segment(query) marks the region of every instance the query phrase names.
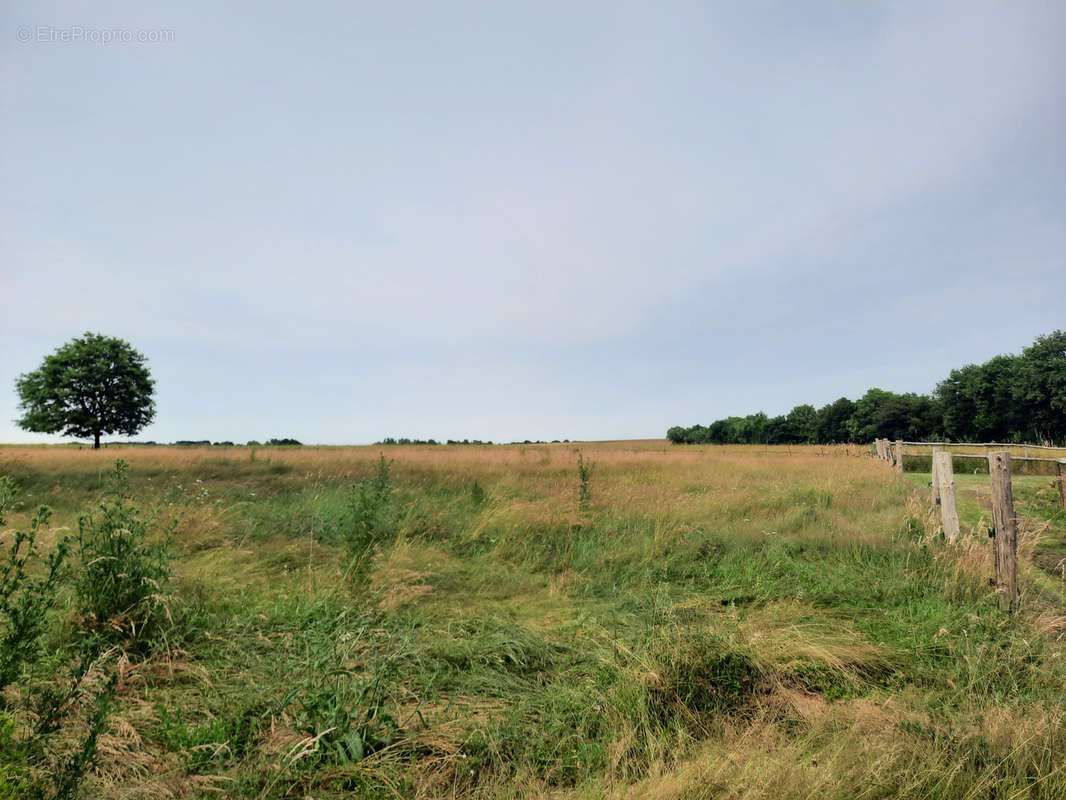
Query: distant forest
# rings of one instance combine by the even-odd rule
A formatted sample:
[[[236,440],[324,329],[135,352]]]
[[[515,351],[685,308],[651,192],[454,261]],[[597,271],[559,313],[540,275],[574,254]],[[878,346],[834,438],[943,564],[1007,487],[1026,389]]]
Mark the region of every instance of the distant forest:
[[[782,444],[868,442],[878,438],[910,440],[1016,442],[1066,444],[1066,332],[1058,331],[1038,338],[1018,355],[999,355],[980,365],[971,364],[951,371],[931,395],[908,393],[900,394],[874,387],[856,401],[843,397],[819,409],[809,404],[795,406],[787,415],[769,417],[763,412],[717,420],[709,425],[673,426],[666,433],[671,443],[754,444]]]

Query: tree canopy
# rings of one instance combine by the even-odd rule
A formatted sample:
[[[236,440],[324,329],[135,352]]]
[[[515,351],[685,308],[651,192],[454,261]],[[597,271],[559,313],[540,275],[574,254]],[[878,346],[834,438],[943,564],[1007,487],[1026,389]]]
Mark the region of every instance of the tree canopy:
[[[666,436],[674,443],[752,444],[825,443],[868,441],[877,438],[914,440],[941,439],[952,441],[1049,442],[1066,443],[1066,332],[1057,331],[1041,337],[1018,355],[998,355],[979,365],[971,364],[951,371],[931,395],[909,393],[901,394],[874,387],[854,402],[844,397],[815,411],[811,405],[799,405],[786,415],[768,418],[763,412],[717,420],[709,425],[672,426]]]
[[[134,435],[154,419],[155,407],[153,397],[154,383],[146,366],[144,356],[132,348],[126,341],[93,333],[87,333],[58,348],[52,355],[46,356],[40,368],[20,376],[15,383],[23,416],[16,421],[25,430],[44,433],[59,433],[80,438],[93,437],[94,448],[99,448],[102,434]]]

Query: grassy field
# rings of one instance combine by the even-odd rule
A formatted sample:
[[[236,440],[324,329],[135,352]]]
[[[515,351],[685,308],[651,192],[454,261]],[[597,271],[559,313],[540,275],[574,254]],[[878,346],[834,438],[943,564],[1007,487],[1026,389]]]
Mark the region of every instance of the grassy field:
[[[922,474],[899,475],[858,447],[683,447],[647,441],[486,447],[105,449],[0,447],[0,473],[14,478],[24,507],[7,517],[7,529],[26,528],[30,506],[45,502],[55,510],[44,538],[49,544],[76,528],[79,515],[102,502],[115,458],[128,461],[132,497],[152,517],[155,537],[173,524],[173,579],[160,590],[167,614],[146,644],[117,641],[98,667],[119,672],[116,705],[98,741],[97,764],[85,780],[85,796],[111,798],[453,798],[1066,798],[1066,604],[1063,600],[1066,524],[1046,477],[1024,476],[1015,481],[1022,531],[1024,611],[1011,619],[997,610],[991,587],[986,475],[958,477],[963,541],[948,548],[937,535]],[[78,634],[76,603],[64,594],[45,637],[56,670]],[[9,686],[8,719],[33,716]],[[578,454],[591,469],[582,498]]]

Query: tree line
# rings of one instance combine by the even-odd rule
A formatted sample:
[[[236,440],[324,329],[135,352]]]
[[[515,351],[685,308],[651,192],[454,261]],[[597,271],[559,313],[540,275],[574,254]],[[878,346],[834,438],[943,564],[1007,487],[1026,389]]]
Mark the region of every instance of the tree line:
[[[666,433],[672,443],[751,444],[784,444],[866,442],[879,438],[911,440],[1020,442],[1066,444],[1066,332],[1057,331],[1038,338],[1018,355],[999,355],[982,364],[971,364],[951,371],[936,387],[932,395],[894,392],[874,387],[856,401],[843,397],[818,409],[809,404],[795,406],[788,414],[771,417],[762,412],[716,420],[709,425],[673,426]]]

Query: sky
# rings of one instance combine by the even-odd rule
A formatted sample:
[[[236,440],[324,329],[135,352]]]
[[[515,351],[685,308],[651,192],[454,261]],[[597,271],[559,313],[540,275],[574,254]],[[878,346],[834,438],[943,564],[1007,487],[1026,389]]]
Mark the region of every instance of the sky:
[[[64,343],[87,331],[120,337],[144,354],[156,383],[156,418],[138,440],[295,438],[310,444],[368,443],[390,436],[508,440],[661,438],[668,427],[861,395],[871,387],[928,393],[951,369],[1021,349],[1066,322],[1066,3],[1050,0],[897,3],[533,2],[498,3],[52,2],[13,0],[0,8],[0,442],[54,442],[64,438],[21,431],[15,380]]]

